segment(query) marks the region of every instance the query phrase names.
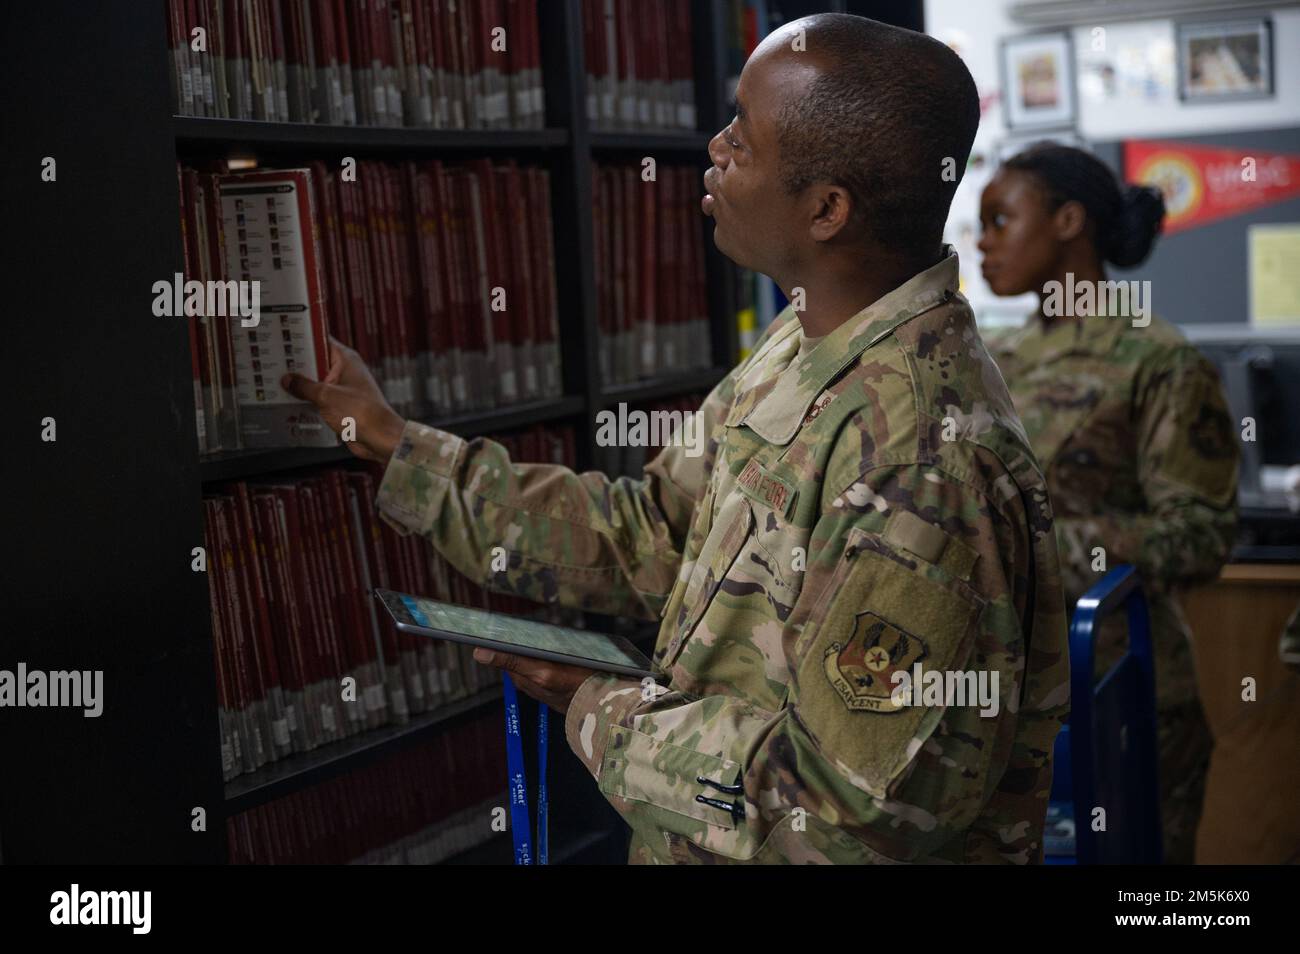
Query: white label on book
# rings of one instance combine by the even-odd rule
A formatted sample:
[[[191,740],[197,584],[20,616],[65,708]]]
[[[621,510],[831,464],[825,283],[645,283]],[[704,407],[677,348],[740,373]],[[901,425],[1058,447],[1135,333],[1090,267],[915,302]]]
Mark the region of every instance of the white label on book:
[[[382,710],[385,705],[384,694],[382,686],[377,685],[373,685],[366,688],[364,692],[364,700],[367,711],[373,712]]]
[[[458,374],[452,377],[452,391],[457,403],[462,403],[467,399],[465,381],[462,375]]]
[[[514,108],[517,117],[523,117],[530,114],[532,107],[532,98],[530,90],[516,89],[514,96]],[[588,109],[590,113],[592,103],[595,101],[589,95],[588,100]]]
[[[335,733],[337,725],[334,711],[332,706],[321,704],[321,713],[322,723],[326,731],[330,733]]]
[[[675,344],[670,340],[664,342],[664,362],[666,367],[670,368],[674,368],[676,364]]]
[[[641,361],[643,369],[648,370],[653,369],[655,354],[655,346],[653,341],[642,341],[641,357]]]
[[[389,84],[387,88],[388,114],[396,121],[402,114],[402,104],[401,95],[395,86]]]
[[[377,86],[372,89],[373,102],[372,100],[372,109],[377,116],[383,116],[386,112],[386,97],[385,92],[381,87]]]
[[[181,81],[181,99],[184,104],[192,104],[193,95],[192,76],[190,70],[182,68],[180,75]]]
[[[445,95],[441,95],[436,99],[435,114],[435,124],[440,128],[446,127],[448,120],[448,103]]]
[[[329,88],[329,95],[332,108],[340,115],[345,115],[345,110],[351,106],[351,96],[345,98],[340,80],[337,75],[330,77]]]
[[[231,744],[222,744],[221,748],[221,752],[223,771],[223,775],[233,773],[234,763],[234,753]]]
[[[515,373],[512,368],[502,371],[501,378],[501,386],[502,396],[509,401],[517,400],[516,381]]]
[[[419,120],[422,125],[431,126],[433,122],[433,110],[432,101],[427,97],[422,97],[419,101]]]
[[[344,116],[354,122],[356,113],[355,95],[352,93],[346,93],[343,97],[343,112]]]
[[[290,732],[287,720],[283,719],[279,719],[272,722],[273,737],[276,745],[282,747],[290,745]]]
[[[525,390],[531,394],[536,394],[538,386],[536,367],[529,365],[524,368]]]
[[[632,122],[636,119],[637,111],[637,105],[636,96],[629,94],[623,94],[620,106],[620,116],[626,122]]]
[[[644,125],[649,125],[651,121],[651,104],[648,98],[640,97],[637,102],[637,113],[639,121]]]
[[[215,105],[215,95],[212,75],[204,74],[204,96],[205,102],[209,105]]]
[[[444,670],[440,672],[442,691],[445,694],[451,694],[451,682],[450,671]]]
[[[274,89],[268,86],[263,89],[263,104],[264,114],[268,117],[273,117],[275,114],[276,102]]]
[[[689,129],[694,129],[696,125],[695,114],[695,107],[691,104],[679,104],[677,108],[679,126]]]
[[[190,70],[191,76],[191,88],[196,101],[200,101],[204,98],[203,75],[201,65],[196,64],[191,66]]]
[[[606,91],[601,95],[601,116],[607,120],[612,120],[615,115],[615,97],[612,92]]]

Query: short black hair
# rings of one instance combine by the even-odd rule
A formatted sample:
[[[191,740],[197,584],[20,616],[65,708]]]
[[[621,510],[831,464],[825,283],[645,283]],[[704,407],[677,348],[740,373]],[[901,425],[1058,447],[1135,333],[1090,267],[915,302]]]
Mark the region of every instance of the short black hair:
[[[921,255],[938,247],[954,193],[965,169],[980,117],[979,96],[970,73],[956,53],[930,36],[854,15],[829,13],[801,19],[808,54],[818,56],[824,69],[803,94],[784,104],[777,117],[782,184],[792,195],[817,182],[831,182],[846,188],[852,196],[857,224],[866,226],[867,236],[906,255]]]
[[[1077,201],[1082,205],[1092,232],[1092,239],[1098,258],[1122,268],[1135,267],[1147,258],[1162,227],[1166,211],[1161,191],[1153,187],[1120,183],[1110,168],[1097,157],[1081,149],[1050,142],[1034,144],[1006,161],[1003,168],[1024,172],[1034,177],[1051,209],[1058,208],[1067,201]]]

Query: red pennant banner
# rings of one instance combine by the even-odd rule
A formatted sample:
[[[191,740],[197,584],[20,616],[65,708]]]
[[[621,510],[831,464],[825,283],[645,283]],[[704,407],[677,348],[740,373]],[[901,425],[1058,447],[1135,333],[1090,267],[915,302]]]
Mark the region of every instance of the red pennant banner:
[[[1136,140],[1124,143],[1124,170],[1127,181],[1157,186],[1163,192],[1167,212],[1163,233],[1170,234],[1300,195],[1300,157],[1242,149],[1213,148],[1173,142]]]

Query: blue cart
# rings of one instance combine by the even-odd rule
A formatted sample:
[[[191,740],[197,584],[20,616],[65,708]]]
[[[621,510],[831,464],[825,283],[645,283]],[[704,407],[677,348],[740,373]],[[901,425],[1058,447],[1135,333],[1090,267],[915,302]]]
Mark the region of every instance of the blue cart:
[[[1071,708],[1069,723],[1059,732],[1054,749],[1054,772],[1045,837],[1045,861],[1050,864],[1159,864],[1162,850],[1157,763],[1154,668],[1148,611],[1137,570],[1132,565],[1117,566],[1079,600],[1070,626]],[[1128,653],[1094,684],[1095,637],[1103,620],[1121,611],[1128,613]]]

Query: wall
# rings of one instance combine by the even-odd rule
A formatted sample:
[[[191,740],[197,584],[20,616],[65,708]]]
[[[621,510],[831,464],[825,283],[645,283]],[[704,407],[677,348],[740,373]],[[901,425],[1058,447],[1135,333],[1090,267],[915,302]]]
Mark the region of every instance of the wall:
[[[1222,104],[1187,104],[1177,98],[1174,21],[1170,18],[1120,23],[1080,23],[1072,28],[1079,107],[1077,134],[1118,170],[1120,142],[1126,138],[1167,138],[1295,153],[1300,139],[1300,8],[1281,8],[1268,13],[1273,22],[1274,99]],[[1007,131],[1000,101],[1000,50],[1002,37],[1034,32],[1010,19],[1011,0],[925,0],[926,30],[962,54],[980,90],[983,113],[970,164],[953,204],[947,235],[962,257],[963,289],[984,326],[1017,323],[1036,306],[1033,295],[1001,300],[992,295],[978,274],[978,197],[1001,157],[1042,136]],[[1300,221],[1300,202],[1289,202],[1174,236],[1158,245],[1156,254],[1140,271],[1123,276],[1164,281],[1166,276],[1193,276],[1193,281],[1171,281],[1156,309],[1174,321],[1244,321],[1247,315],[1245,225],[1250,221]],[[1104,28],[1106,45],[1112,52],[1133,45],[1151,45],[1167,54],[1158,65],[1152,96],[1103,99],[1087,65],[1097,57],[1091,51],[1096,26]],[[1214,269],[1186,269],[1186,262],[1214,262]]]

